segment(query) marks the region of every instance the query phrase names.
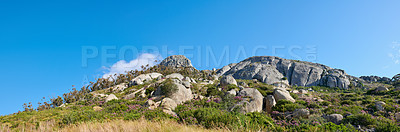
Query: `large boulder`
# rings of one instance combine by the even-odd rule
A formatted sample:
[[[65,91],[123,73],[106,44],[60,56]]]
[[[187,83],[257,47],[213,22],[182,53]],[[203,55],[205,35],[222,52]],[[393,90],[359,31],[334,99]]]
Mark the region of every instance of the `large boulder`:
[[[105,100],[105,102],[106,102],[116,99],[114,100],[118,100],[118,99],[114,94],[111,94],[107,96]]]
[[[232,84],[237,86],[237,82],[236,81],[231,75],[226,75],[228,76],[223,76],[220,81],[220,85],[222,86],[226,86]]]
[[[173,78],[171,79],[175,78],[181,80],[185,79],[184,78],[184,76],[178,73],[173,73],[168,75],[164,78]]]
[[[275,99],[273,95],[268,95],[264,98],[265,106],[265,111],[269,112],[267,113],[272,113],[272,109],[276,104],[276,103]]]
[[[350,78],[343,70],[335,69],[329,67],[321,64],[294,60],[290,60],[277,57],[269,56],[255,56],[246,59],[236,64],[232,64],[225,66],[217,71],[217,75],[231,75],[237,79],[248,79],[246,80],[256,79],[262,82],[269,84],[273,84],[278,82],[282,82],[287,83],[290,85],[303,86],[313,86],[322,85],[332,87],[347,88],[350,83]],[[287,80],[283,79],[286,76]]]
[[[261,112],[263,109],[263,97],[261,93],[256,89],[252,88],[245,88],[239,92],[238,96],[244,97],[242,101],[238,103],[239,105],[237,106],[243,106],[240,108],[240,112],[244,113],[255,112]]]
[[[174,67],[178,68],[183,67],[193,67],[190,60],[183,55],[174,55],[170,56],[164,59],[160,64],[161,65],[170,67]]]
[[[324,118],[328,121],[336,124],[340,124],[340,123],[343,118],[344,117],[340,114],[331,114],[329,115],[328,115]]]
[[[273,91],[273,95],[276,101],[283,100],[281,99],[287,100],[293,102],[295,102],[295,100],[286,89],[282,88],[277,88]]]
[[[389,91],[389,89],[383,86],[380,86],[376,88],[375,91],[376,92],[382,92]]]
[[[161,103],[161,107],[164,109],[171,110],[171,111],[175,109],[177,107],[177,103],[172,99],[167,97],[167,98],[162,99]]]
[[[136,77],[130,81],[129,86],[137,85],[141,85],[142,84],[146,81],[147,81],[158,78],[159,77],[163,75],[159,73],[149,73],[147,74],[142,74]]]
[[[168,95],[168,97],[175,101],[176,104],[180,104],[182,103],[190,100],[193,99],[193,95],[191,90],[187,88],[183,85],[179,83],[175,82],[173,82],[173,87],[177,89]],[[163,92],[161,88],[160,86],[154,93],[154,96],[167,96],[162,94],[166,92]]]

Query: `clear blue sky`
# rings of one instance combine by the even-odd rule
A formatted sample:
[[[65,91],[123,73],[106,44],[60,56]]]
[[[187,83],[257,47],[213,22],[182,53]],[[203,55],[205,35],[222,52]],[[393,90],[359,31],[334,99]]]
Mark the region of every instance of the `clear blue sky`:
[[[22,110],[22,104],[26,102],[32,102],[36,104],[42,97],[53,97],[66,92],[74,85],[80,87],[86,78],[91,81],[97,76],[102,76],[104,70],[103,66],[108,67],[119,61],[121,57],[112,57],[104,62],[105,56],[101,50],[111,46],[116,48],[106,52],[117,56],[122,47],[133,46],[140,52],[127,52],[123,59],[128,62],[143,53],[144,46],[152,46],[160,49],[164,46],[168,47],[168,51],[164,55],[180,54],[180,48],[190,48],[183,54],[192,56],[193,65],[200,69],[219,68],[229,63],[238,61],[251,56],[256,47],[265,47],[257,51],[256,55],[272,55],[321,63],[336,68],[344,69],[348,74],[356,76],[367,75],[374,75],[391,77],[399,72],[400,67],[398,61],[400,57],[399,46],[393,42],[400,42],[400,1],[370,1],[360,0],[350,1],[346,0],[324,1],[280,1],[252,0],[248,1],[238,0],[209,0],[155,1],[151,0],[133,1],[67,1],[35,1],[1,0],[0,5],[0,52],[1,70],[0,115],[8,114]],[[91,46],[100,50],[98,55],[92,59],[88,59],[88,64],[85,68],[82,63],[82,46]],[[221,56],[228,58],[217,64],[207,59],[207,49],[212,51],[218,60]],[[226,46],[229,50],[229,54],[223,56],[225,52],[221,52]],[[316,59],[307,59],[307,56],[316,57]],[[308,46],[312,46],[314,50],[309,51]]]

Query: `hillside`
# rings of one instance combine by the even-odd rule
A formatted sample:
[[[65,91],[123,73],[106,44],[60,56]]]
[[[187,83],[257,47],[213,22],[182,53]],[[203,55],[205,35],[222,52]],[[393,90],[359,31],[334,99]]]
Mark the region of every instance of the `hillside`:
[[[320,64],[269,56],[257,56],[246,59],[238,63],[233,63],[216,70],[197,70],[185,56],[176,55],[167,57],[158,65],[151,67],[144,66],[142,70],[130,71],[125,74],[116,75],[111,78],[101,78],[87,86],[42,103],[38,108],[34,108],[29,104],[24,104],[25,111],[0,117],[0,131],[399,131],[400,110],[398,102],[400,98],[400,74],[392,78],[369,76],[355,77],[347,74],[344,70],[336,69]]]

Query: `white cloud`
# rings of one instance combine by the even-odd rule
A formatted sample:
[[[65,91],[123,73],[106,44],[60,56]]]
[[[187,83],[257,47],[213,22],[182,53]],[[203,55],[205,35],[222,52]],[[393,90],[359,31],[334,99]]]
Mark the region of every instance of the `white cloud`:
[[[388,54],[388,58],[389,57],[392,59],[393,63],[398,64],[400,64],[400,44],[397,42],[393,42],[392,48],[392,52]]]
[[[158,63],[154,61],[157,60],[161,60],[162,58],[161,56],[157,54],[156,54],[145,53],[141,54],[135,59],[128,62],[124,60],[121,60],[117,62],[110,67],[104,67],[103,65],[103,69],[105,69],[105,71],[103,77],[104,78],[106,78],[115,74],[122,74],[126,72],[126,71],[137,70],[141,70],[141,66],[143,65],[144,66],[148,64],[150,65],[148,66],[153,66]]]

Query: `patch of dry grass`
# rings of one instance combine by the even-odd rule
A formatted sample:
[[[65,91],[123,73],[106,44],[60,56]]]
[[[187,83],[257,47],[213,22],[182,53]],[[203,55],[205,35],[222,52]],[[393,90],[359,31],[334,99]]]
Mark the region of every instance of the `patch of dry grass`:
[[[59,128],[55,125],[53,121],[44,122],[40,123],[38,127],[33,125],[22,125],[16,129],[11,130],[11,129],[2,125],[0,127],[0,132],[16,131],[39,132],[48,132],[52,131],[67,132],[203,132],[226,131],[230,131],[227,129],[207,129],[197,126],[195,126],[180,124],[178,122],[170,120],[154,121],[150,121],[143,119],[134,121],[116,120],[105,122],[89,122],[81,123],[74,125],[70,125],[63,128]]]
[[[133,121],[116,120],[102,123],[98,122],[94,122],[82,123],[78,125],[72,125],[65,128],[59,131],[66,132],[78,132],[76,131],[85,132],[201,132],[222,131],[229,131],[220,129],[218,130],[213,129],[213,130],[203,128],[196,126],[190,126],[182,124],[180,124],[174,121],[172,121],[166,120],[154,122],[156,121],[148,121],[144,119],[139,119],[141,120]]]

